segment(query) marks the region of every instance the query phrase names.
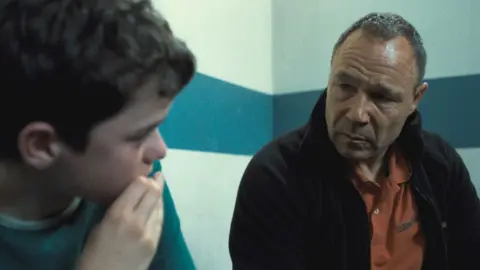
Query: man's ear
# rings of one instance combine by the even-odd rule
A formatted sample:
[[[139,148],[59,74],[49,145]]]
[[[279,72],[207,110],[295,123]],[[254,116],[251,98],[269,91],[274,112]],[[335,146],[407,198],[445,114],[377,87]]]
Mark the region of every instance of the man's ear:
[[[32,122],[25,126],[18,135],[18,149],[23,160],[26,164],[37,169],[43,169],[47,168],[53,164],[61,152],[61,146],[54,128],[50,124],[43,122]]]
[[[421,99],[422,99],[425,93],[428,89],[428,84],[425,82],[424,82],[418,86],[414,91],[414,100],[412,104],[411,111],[412,114],[417,109]]]

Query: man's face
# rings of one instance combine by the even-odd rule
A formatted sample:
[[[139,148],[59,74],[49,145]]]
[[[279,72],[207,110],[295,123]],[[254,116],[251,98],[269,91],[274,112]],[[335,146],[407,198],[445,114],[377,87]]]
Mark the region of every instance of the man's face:
[[[417,71],[415,58],[411,47],[405,38],[400,37],[387,41],[373,38],[361,31],[355,31],[338,49],[333,58],[327,93],[326,108],[326,120],[329,136],[339,153],[347,159],[358,160],[368,160],[376,157],[385,151],[399,135],[407,118],[416,109],[420,99],[427,88],[426,84],[417,87]]]
[[[157,127],[167,116],[170,106],[171,100],[159,98],[156,89],[156,83],[152,81],[141,89],[130,104],[116,116],[98,125],[91,131],[87,148],[84,153],[78,153],[63,145],[61,153],[57,158],[53,166],[49,169],[55,176],[55,184],[59,191],[74,196],[81,196],[88,200],[103,203],[109,203],[116,199],[127,186],[139,176],[146,176],[150,171],[154,161],[165,157],[167,148]]]

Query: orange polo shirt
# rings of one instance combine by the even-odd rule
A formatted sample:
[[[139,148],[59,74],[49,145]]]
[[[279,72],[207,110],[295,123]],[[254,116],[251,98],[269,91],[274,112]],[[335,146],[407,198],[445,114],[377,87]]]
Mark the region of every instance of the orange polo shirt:
[[[409,165],[399,151],[393,151],[389,163],[389,175],[376,182],[371,181],[363,176],[357,171],[354,183],[364,200],[366,205],[366,210],[369,216],[371,231],[371,270],[420,270],[423,262],[423,253],[425,244],[417,217],[417,210],[412,193],[411,188],[408,182],[410,178],[411,171]]]

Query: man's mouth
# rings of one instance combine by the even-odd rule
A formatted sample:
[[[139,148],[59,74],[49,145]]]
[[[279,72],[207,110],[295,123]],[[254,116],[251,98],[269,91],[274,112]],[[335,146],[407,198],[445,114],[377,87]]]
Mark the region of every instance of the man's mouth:
[[[357,142],[368,142],[368,138],[367,137],[353,134],[349,134],[343,133],[345,134],[341,134],[343,135],[352,141]]]

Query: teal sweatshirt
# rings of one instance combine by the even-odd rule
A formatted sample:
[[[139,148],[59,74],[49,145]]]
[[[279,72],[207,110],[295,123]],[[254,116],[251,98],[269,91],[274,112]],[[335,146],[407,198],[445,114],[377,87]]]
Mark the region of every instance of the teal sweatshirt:
[[[78,201],[77,207],[72,207],[71,211],[66,211],[64,216],[61,220],[51,221],[41,223],[35,222],[19,222],[0,215],[0,270],[74,270],[76,261],[83,249],[86,240],[92,229],[103,217],[106,209],[100,205],[84,201]],[[154,270],[194,270],[195,267],[181,231],[179,218],[169,189],[166,184],[164,194],[164,226],[159,246],[155,257],[149,269]],[[152,174],[161,170],[160,162],[156,162]]]

